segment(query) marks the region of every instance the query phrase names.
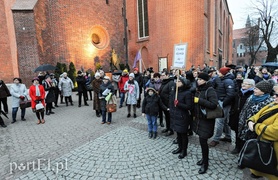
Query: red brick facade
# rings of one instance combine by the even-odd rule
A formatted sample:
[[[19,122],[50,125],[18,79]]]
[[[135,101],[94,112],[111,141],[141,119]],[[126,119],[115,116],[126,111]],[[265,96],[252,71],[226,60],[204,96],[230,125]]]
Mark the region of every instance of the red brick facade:
[[[14,76],[19,76],[23,79],[25,83],[29,84],[32,77],[35,76],[34,69],[41,64],[48,63],[54,65],[58,62],[68,64],[72,61],[78,70],[82,67],[86,70],[90,68],[93,70],[97,62],[103,65],[105,71],[109,71],[112,49],[114,49],[121,63],[125,63],[124,28],[123,13],[123,0],[115,0],[111,1],[101,0],[88,1],[72,0],[24,0],[24,2],[19,0],[3,0],[0,5],[0,21],[3,28],[0,29],[0,40],[1,44],[0,53],[0,64],[1,78],[10,83]],[[200,65],[206,63],[212,66],[221,66],[227,63],[231,62],[232,48],[232,19],[228,9],[226,0],[212,0],[196,1],[182,0],[168,1],[156,0],[148,1],[147,7],[149,32],[148,37],[141,39],[138,38],[138,27],[137,4],[138,0],[126,0],[127,17],[128,45],[129,66],[132,66],[136,52],[141,48],[142,56],[145,66],[149,67],[151,66],[158,71],[158,57],[168,57],[168,69],[172,64],[173,52],[174,44],[181,43],[188,43],[187,64],[186,70],[192,65]],[[26,9],[26,2],[31,2]],[[6,68],[13,69],[6,72]]]
[[[0,31],[0,79],[4,80],[4,82],[10,82],[14,76],[18,76],[18,70],[16,52],[16,47],[14,33],[14,28],[11,11],[8,11],[9,7],[13,4],[15,0],[3,0],[5,1],[0,1],[0,22],[1,26]]]
[[[17,37],[12,40],[8,38],[7,33],[8,29],[1,29],[0,33],[5,35],[0,37],[0,41],[4,43],[0,50],[0,61],[5,67],[10,66],[10,69],[17,68],[18,70],[14,72],[5,71],[8,73],[3,74],[4,70],[0,66],[1,75],[5,81],[10,82],[12,78],[19,75],[26,84],[35,74],[34,69],[41,64],[49,63],[55,66],[57,62],[69,64],[72,61],[78,70],[82,67],[86,70],[95,68],[96,63],[100,63],[107,72],[110,68],[110,64],[112,48],[113,48],[121,61],[124,56],[123,45],[124,47],[124,32],[122,10],[122,0],[107,1],[103,0],[94,1],[64,0],[51,1],[45,0],[38,0],[33,8],[26,9],[23,3],[16,1],[17,5],[14,9],[14,3],[6,4],[6,9],[0,9],[1,20],[1,24],[9,24],[15,27],[12,32]],[[16,57],[17,64],[12,62],[11,48],[9,41],[16,42],[17,48]],[[92,43],[92,34],[100,40],[95,47]],[[5,12],[10,13],[13,17],[6,22]]]
[[[151,66],[156,70],[158,70],[158,57],[164,57],[168,55],[168,68],[170,68],[172,64],[173,52],[174,45],[180,43],[188,43],[188,45],[186,69],[189,69],[191,65],[201,65],[205,63],[212,66],[221,66],[227,63],[231,62],[232,42],[232,34],[233,24],[231,16],[228,9],[226,0],[206,0],[201,3],[198,1],[183,0],[167,1],[158,0],[154,1],[148,1],[149,36],[143,39],[138,39],[137,2],[139,0],[129,0],[127,4],[127,13],[129,37],[129,56],[131,60],[130,64],[132,64],[136,53],[140,48],[143,48],[142,57],[144,63],[147,67]]]

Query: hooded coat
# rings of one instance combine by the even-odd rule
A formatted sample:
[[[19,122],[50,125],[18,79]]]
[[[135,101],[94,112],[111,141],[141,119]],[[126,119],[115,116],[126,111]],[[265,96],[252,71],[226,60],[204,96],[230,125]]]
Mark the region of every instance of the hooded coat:
[[[142,104],[142,113],[149,114],[147,115],[153,116],[157,116],[159,112],[159,108],[160,106],[163,110],[167,110],[167,108],[162,102],[160,98],[156,92],[153,89],[154,93],[151,97],[148,93],[149,90],[147,90],[147,92]]]

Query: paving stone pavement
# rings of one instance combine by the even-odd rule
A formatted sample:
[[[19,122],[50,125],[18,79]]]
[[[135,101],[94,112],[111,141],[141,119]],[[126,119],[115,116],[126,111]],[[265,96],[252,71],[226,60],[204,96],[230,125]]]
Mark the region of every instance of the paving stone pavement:
[[[197,173],[199,168],[196,164],[197,160],[201,157],[201,151],[196,134],[189,138],[188,156],[180,161],[171,151],[177,147],[171,143],[176,136],[166,137],[161,134],[162,127],[159,127],[158,138],[154,140],[147,137],[147,122],[141,115],[140,109],[137,109],[138,118],[126,118],[127,107],[123,107],[113,114],[111,125],[104,124],[100,124],[101,118],[96,117],[92,107],[92,101],[88,101],[90,106],[77,107],[77,96],[73,94],[74,106],[67,107],[63,104],[59,104],[59,107],[54,110],[55,114],[49,116],[45,116],[46,123],[42,125],[37,125],[35,114],[29,109],[27,109],[26,116],[27,121],[18,120],[15,124],[11,124],[11,112],[8,115],[10,119],[4,119],[8,128],[0,128],[0,168],[0,179],[40,180],[45,179],[64,179],[69,180],[82,179],[176,179],[243,179],[250,179],[248,169],[242,170],[237,169],[237,156],[232,155],[228,152],[233,149],[233,144],[221,142],[217,147],[210,149],[210,163],[209,168],[206,174],[200,175]],[[17,115],[20,117],[20,110]]]

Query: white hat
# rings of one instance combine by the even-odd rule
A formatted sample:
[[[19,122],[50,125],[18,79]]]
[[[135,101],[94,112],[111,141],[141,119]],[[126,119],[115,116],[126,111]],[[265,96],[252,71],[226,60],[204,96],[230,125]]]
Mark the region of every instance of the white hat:
[[[134,78],[135,77],[134,73],[130,73],[129,76],[129,77],[133,77]]]
[[[104,78],[102,79],[110,80],[110,77],[108,76],[104,76]]]
[[[96,72],[95,75],[96,78],[97,76],[100,77],[100,73],[98,72]]]

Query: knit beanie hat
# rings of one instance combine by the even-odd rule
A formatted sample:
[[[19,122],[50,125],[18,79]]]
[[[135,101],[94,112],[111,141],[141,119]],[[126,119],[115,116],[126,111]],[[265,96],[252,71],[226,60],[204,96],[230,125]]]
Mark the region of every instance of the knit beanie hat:
[[[223,67],[219,69],[220,73],[224,75],[225,75],[232,69],[228,67]]]
[[[210,77],[207,73],[200,73],[198,76],[198,78],[205,80],[205,81],[209,81]]]
[[[266,94],[269,93],[271,93],[273,88],[273,84],[268,81],[262,80],[264,81],[261,81],[254,86],[259,89]]]
[[[135,77],[134,73],[130,73],[129,76],[129,77],[133,77],[134,78]]]

